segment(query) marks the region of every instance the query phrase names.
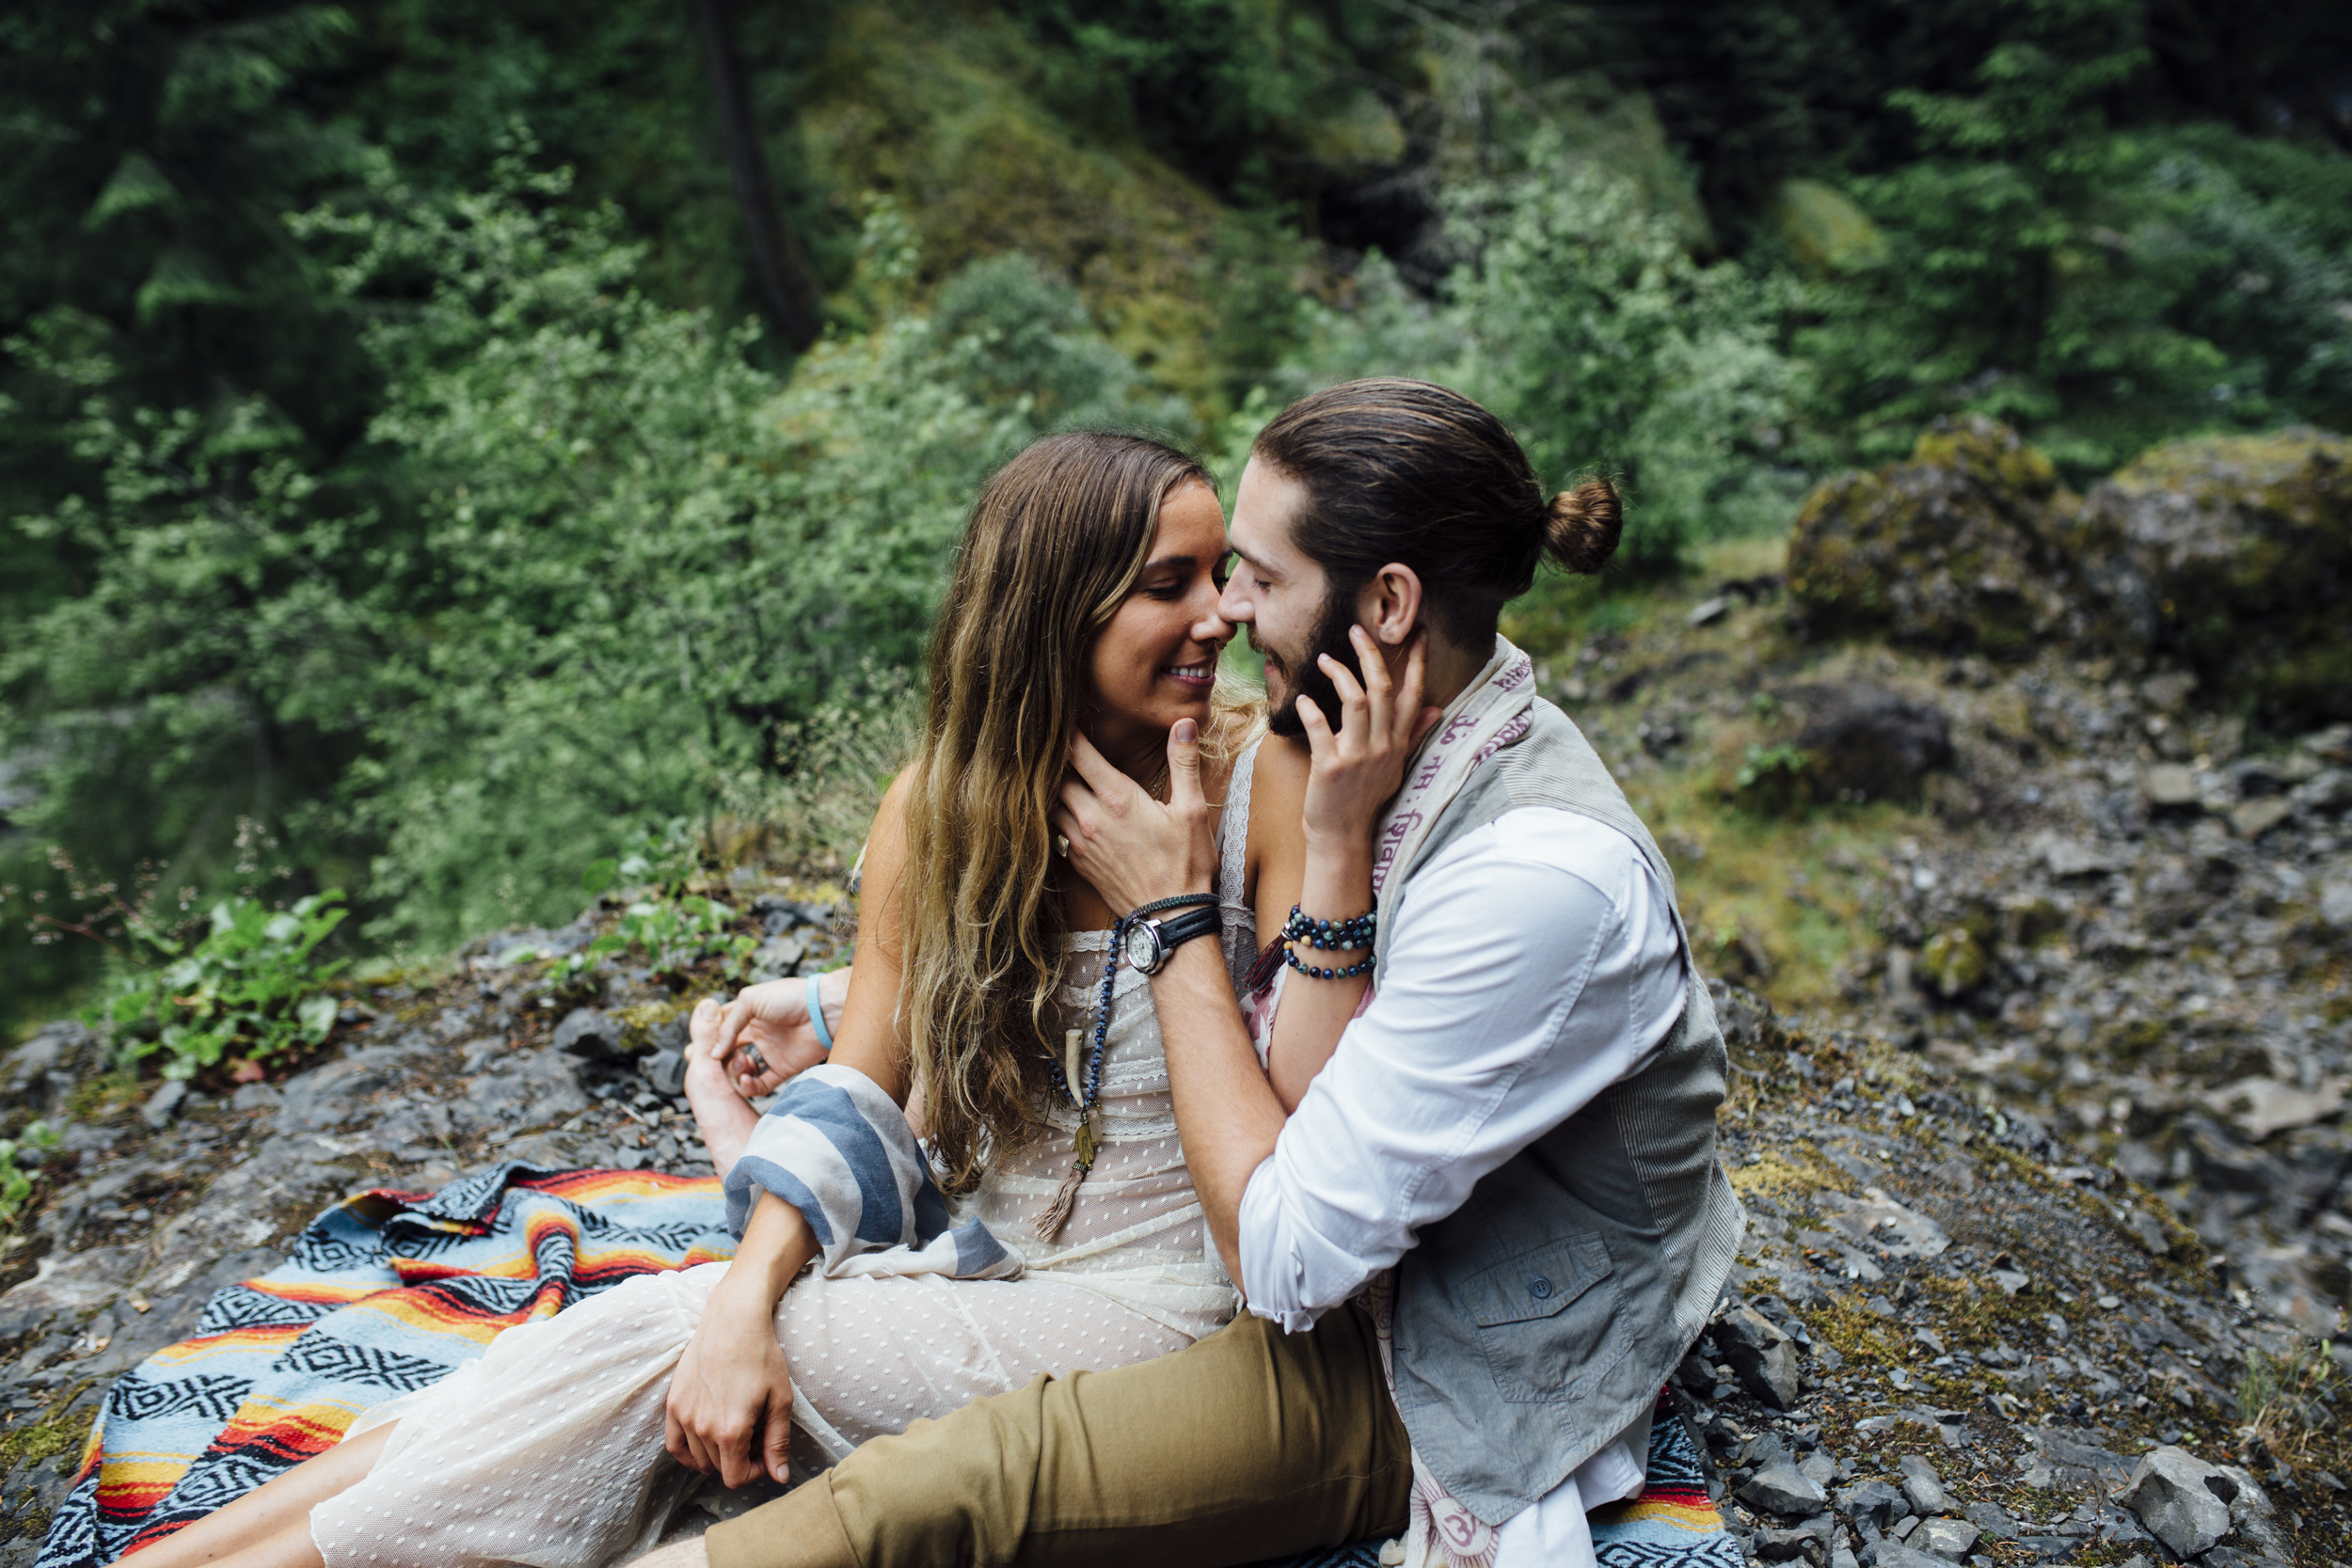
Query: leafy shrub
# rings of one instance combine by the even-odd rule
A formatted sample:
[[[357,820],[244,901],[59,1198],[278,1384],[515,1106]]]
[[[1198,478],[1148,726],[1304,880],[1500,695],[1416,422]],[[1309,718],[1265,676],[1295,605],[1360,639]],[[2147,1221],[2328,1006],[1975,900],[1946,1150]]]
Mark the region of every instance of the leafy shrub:
[[[39,1167],[47,1152],[61,1144],[61,1133],[44,1120],[37,1119],[28,1124],[14,1139],[0,1138],[0,1225],[13,1220],[32,1192],[32,1180],[24,1171]]]
[[[981,262],[945,281],[932,314],[901,306],[870,332],[824,341],[784,380],[751,361],[755,329],[658,305],[631,286],[644,259],[612,210],[567,206],[567,182],[515,151],[477,194],[434,198],[378,170],[363,197],[295,225],[367,322],[364,345],[384,381],[364,493],[342,471],[320,471],[262,404],[164,416],[89,400],[80,437],[106,482],[16,526],[67,542],[87,565],[87,591],[33,618],[0,658],[8,728],[33,800],[14,819],[97,864],[172,863],[216,886],[227,869],[206,837],[228,801],[284,832],[289,863],[326,881],[364,875],[366,930],[376,941],[440,945],[499,924],[570,919],[580,861],[673,816],[697,821],[805,772],[789,752],[819,715],[893,702],[899,672],[915,665],[953,540],[988,469],[1042,429],[1073,421],[1166,424],[1181,418],[1089,324],[1073,289],[1019,258]],[[869,240],[879,276],[907,270],[905,228],[878,209]]]
[[[1479,399],[1511,424],[1545,483],[1564,486],[1589,470],[1612,474],[1627,492],[1627,526],[1618,560],[1635,571],[1674,569],[1698,542],[1782,527],[1793,515],[1804,476],[1779,459],[1803,387],[1800,368],[1777,347],[1781,313],[1795,298],[1788,284],[1756,277],[1729,261],[1703,266],[1688,254],[1674,216],[1649,209],[1630,183],[1570,157],[1548,133],[1529,145],[1519,172],[1449,194],[1454,244],[1472,259],[1454,271],[1434,302],[1421,299],[1377,257],[1365,262],[1347,308],[1311,307],[1308,346],[1275,381],[1285,395],[1366,374],[1405,374],[1445,383]]]
[[[2022,427],[2079,483],[2167,436],[2193,431],[2265,429],[2297,420],[2340,426],[2352,413],[2352,324],[2338,308],[2352,285],[2344,212],[2352,202],[2352,166],[2337,150],[2250,137],[2218,124],[2136,128],[2111,124],[2111,103],[2147,63],[2139,8],[2118,0],[2069,0],[2069,4],[2009,7],[2004,30],[1959,91],[1899,90],[1891,101],[1915,121],[1920,155],[1850,182],[1884,241],[1879,261],[1836,271],[1809,291],[1817,324],[1797,339],[1821,377],[1814,417],[1852,455],[1875,463],[1899,456],[1920,426],[1937,416],[1976,412]]]
[[[1734,778],[1736,799],[1752,809],[1767,813],[1785,812],[1802,803],[1805,798],[1812,760],[1804,750],[1788,743],[1766,745],[1759,743],[1747,746]]]
[[[287,1049],[324,1042],[335,1023],[339,1002],[326,988],[348,960],[319,961],[315,950],[347,917],[340,890],[305,897],[279,911],[249,896],[222,900],[212,908],[204,935],[186,942],[149,925],[132,927],[139,944],[163,960],[121,978],[109,1000],[89,1011],[88,1022],[109,1028],[119,1058],[131,1062],[163,1050],[169,1057],[163,1069],[167,1078],[185,1078],[220,1062],[232,1049],[253,1061]]]

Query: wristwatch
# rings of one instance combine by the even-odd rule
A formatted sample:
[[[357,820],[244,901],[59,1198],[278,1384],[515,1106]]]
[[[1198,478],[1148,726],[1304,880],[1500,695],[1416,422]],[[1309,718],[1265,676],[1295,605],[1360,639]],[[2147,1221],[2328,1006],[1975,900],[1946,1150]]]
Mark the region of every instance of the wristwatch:
[[[1121,942],[1122,955],[1130,967],[1149,976],[1159,972],[1178,946],[1197,937],[1217,933],[1222,926],[1214,895],[1201,895],[1150,904],[1130,916]],[[1181,903],[1200,905],[1166,920],[1140,918],[1153,911]]]

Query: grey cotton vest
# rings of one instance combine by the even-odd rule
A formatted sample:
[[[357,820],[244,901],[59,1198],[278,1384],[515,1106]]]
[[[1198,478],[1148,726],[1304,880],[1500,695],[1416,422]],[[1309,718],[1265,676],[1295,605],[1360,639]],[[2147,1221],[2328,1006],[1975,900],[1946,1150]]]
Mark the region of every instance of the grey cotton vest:
[[[1394,1333],[1396,1402],[1419,1457],[1474,1515],[1498,1526],[1550,1491],[1615,1435],[1649,1412],[1665,1380],[1707,1322],[1742,1236],[1743,1213],[1715,1157],[1715,1110],[1724,1095],[1728,1059],[1709,995],[1694,965],[1666,862],[1596,752],[1561,710],[1537,698],[1529,733],[1472,772],[1404,873],[1407,879],[1457,838],[1519,807],[1553,807],[1584,814],[1624,833],[1640,850],[1664,891],[1690,969],[1688,997],[1680,1019],[1647,1064],[1479,1181],[1460,1210],[1423,1228],[1398,1266]]]

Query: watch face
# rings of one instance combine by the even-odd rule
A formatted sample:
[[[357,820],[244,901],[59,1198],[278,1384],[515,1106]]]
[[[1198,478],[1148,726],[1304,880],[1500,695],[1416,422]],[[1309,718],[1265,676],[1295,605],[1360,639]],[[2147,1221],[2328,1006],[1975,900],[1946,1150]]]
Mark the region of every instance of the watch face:
[[[1149,973],[1158,958],[1157,933],[1148,923],[1139,923],[1128,930],[1124,938],[1124,956],[1131,968]]]

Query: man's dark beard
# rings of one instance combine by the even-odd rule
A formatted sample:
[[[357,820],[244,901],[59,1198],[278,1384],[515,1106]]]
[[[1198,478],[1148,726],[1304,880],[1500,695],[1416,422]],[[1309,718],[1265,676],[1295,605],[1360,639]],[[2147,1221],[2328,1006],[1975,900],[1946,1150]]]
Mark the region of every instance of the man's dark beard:
[[[1360,678],[1359,663],[1348,636],[1355,623],[1350,595],[1332,594],[1326,601],[1303,662],[1294,667],[1289,659],[1268,653],[1252,624],[1248,629],[1251,645],[1279,664],[1290,689],[1288,701],[1268,712],[1269,729],[1276,735],[1295,737],[1304,735],[1304,726],[1295,706],[1295,697],[1304,694],[1320,709],[1334,734],[1342,725],[1342,705],[1332,679],[1320,666],[1318,656],[1327,654]]]

